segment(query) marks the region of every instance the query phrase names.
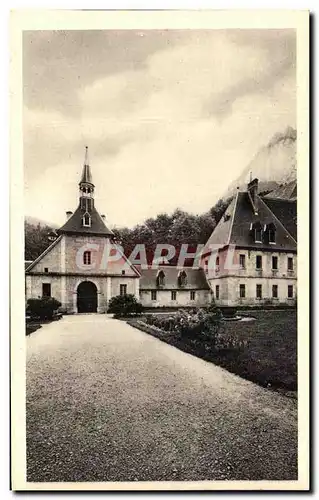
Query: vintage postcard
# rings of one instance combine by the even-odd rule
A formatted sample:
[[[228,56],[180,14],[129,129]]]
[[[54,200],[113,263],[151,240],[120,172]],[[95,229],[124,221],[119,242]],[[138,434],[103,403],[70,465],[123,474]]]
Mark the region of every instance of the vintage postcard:
[[[303,11],[28,11],[11,12],[11,290],[12,490],[309,490],[309,233],[309,129],[309,12]]]

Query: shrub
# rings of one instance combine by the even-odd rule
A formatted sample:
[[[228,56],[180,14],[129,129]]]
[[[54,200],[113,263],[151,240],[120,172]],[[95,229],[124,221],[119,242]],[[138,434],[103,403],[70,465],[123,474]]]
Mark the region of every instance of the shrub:
[[[108,308],[108,313],[113,313],[117,317],[130,316],[134,315],[136,316],[141,314],[143,310],[142,303],[138,302],[135,296],[131,294],[123,295],[123,296],[119,295],[111,298]]]
[[[209,352],[213,353],[229,351],[233,355],[237,355],[240,349],[245,348],[247,344],[246,340],[240,339],[236,330],[232,331],[227,330],[221,321],[221,314],[217,307],[208,307],[210,308],[187,311],[179,310],[175,315],[169,316],[147,315],[144,321],[148,324],[156,327],[166,332],[173,333],[176,341],[182,345],[195,345],[198,352],[202,351],[205,353],[204,358]]]
[[[59,301],[52,297],[44,297],[40,298],[29,299],[27,302],[27,312],[33,317],[38,317],[42,320],[49,320],[53,318],[54,312],[62,305]]]
[[[174,315],[161,317],[155,315],[146,317],[146,322],[163,330],[166,331],[175,333],[181,337],[190,338],[194,339],[199,337],[210,338],[214,337],[218,331],[220,322],[219,319],[219,315],[215,312],[211,313],[201,309],[195,309],[190,311],[180,310]]]

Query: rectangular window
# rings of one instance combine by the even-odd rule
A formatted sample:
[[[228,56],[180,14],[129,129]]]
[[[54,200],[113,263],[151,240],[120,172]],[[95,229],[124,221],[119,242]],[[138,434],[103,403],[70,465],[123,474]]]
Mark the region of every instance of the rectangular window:
[[[176,291],[172,291],[171,294],[171,300],[174,301],[176,300],[176,295],[177,297]]]
[[[240,254],[239,259],[240,270],[241,269],[245,269],[246,265],[245,264],[245,256],[246,258],[245,254]]]
[[[219,256],[216,257],[215,266],[215,272],[217,273],[219,272],[219,268],[220,262]]]
[[[288,271],[293,271],[293,259],[292,257],[288,257],[287,262]]]
[[[48,273],[48,268],[46,266],[44,269],[45,274],[46,273]]]
[[[278,285],[272,285],[272,297],[274,298],[278,298]]]
[[[156,290],[152,290],[151,293],[151,300],[156,301],[157,299],[157,292]]]
[[[91,265],[91,252],[89,251],[85,251],[83,255],[83,261],[84,265]]]
[[[127,284],[120,284],[120,295],[123,296],[127,294]]]
[[[262,286],[261,284],[257,284],[256,287],[256,297],[259,299],[263,298],[262,297]]]
[[[278,270],[278,257],[276,256],[272,256],[272,270]]]
[[[257,255],[256,258],[256,269],[260,270],[261,268],[262,270],[262,257],[261,255]]]
[[[195,300],[195,291],[190,291],[190,300]]]
[[[219,297],[219,290],[220,292],[219,287],[219,285],[216,285],[215,288],[215,297],[218,301]]]
[[[240,298],[245,298],[246,294],[245,293],[245,284],[240,284],[239,290],[240,294]]]
[[[268,231],[269,239],[269,243],[275,244],[276,242],[276,236],[275,238],[276,233],[274,229],[273,228],[269,228],[269,233]]]
[[[51,284],[49,283],[42,283],[42,296],[45,297],[51,297]]]
[[[262,241],[262,229],[258,227],[258,228],[255,229],[255,242],[261,243]]]
[[[293,298],[293,285],[288,285],[288,298]]]

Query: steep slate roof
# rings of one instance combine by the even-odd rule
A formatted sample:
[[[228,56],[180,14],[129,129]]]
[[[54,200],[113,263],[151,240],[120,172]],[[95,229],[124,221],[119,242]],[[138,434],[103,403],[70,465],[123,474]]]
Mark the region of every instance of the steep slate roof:
[[[293,237],[297,241],[297,205],[296,201],[292,200],[275,198],[264,197],[263,200],[267,205],[272,212],[279,220]]]
[[[212,233],[208,241],[207,240],[207,244],[220,244],[224,245],[228,244],[233,221],[234,214],[236,210],[238,198],[238,191],[236,196],[230,203],[216,227]]]
[[[80,208],[79,205],[74,213],[61,228],[57,230],[57,234],[63,234],[67,233],[74,234],[78,233],[83,234],[88,234],[106,236],[114,236],[114,234],[105,224],[103,220],[97,211],[94,206],[90,211],[91,219],[91,227],[84,227],[82,223],[82,218],[86,210]]]
[[[262,198],[257,195],[257,201],[258,215],[255,215],[247,192],[237,192],[235,199],[232,201],[207,242],[206,247],[210,244],[224,246],[231,244],[239,247],[259,249],[282,250],[291,251],[296,250],[296,229],[293,228],[294,223],[292,215],[296,213],[296,202],[285,200],[276,200],[273,204],[271,200]],[[260,222],[262,226],[274,223],[276,230],[276,244],[271,244],[265,240],[263,243],[255,243],[250,226],[256,222]]]
[[[197,269],[187,268],[181,269],[174,266],[159,266],[158,269],[144,269],[138,268],[141,274],[140,283],[140,289],[147,290],[184,290],[201,289],[210,290],[209,286],[207,283],[204,271],[201,269]],[[181,287],[178,283],[178,276],[181,271],[186,271],[187,283]],[[161,269],[165,275],[164,285],[160,286],[157,286],[156,280],[158,273]]]
[[[265,198],[272,198],[288,200],[296,200],[297,196],[297,182],[295,181],[291,181],[291,182],[278,186],[277,188],[265,196]]]

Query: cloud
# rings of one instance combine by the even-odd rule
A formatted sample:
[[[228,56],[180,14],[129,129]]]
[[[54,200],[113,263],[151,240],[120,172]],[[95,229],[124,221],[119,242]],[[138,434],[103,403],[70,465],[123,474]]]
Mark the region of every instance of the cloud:
[[[63,211],[69,209],[71,200],[76,203],[76,188],[85,143],[89,146],[100,211],[108,213],[111,223],[132,225],[160,212],[173,210],[178,206],[192,212],[203,212],[213,205],[234,178],[239,175],[260,147],[268,142],[273,134],[295,124],[296,89],[295,76],[295,46],[294,33],[290,31],[255,30],[176,32],[137,33],[116,32],[85,36],[80,33],[52,35],[51,45],[47,47],[43,33],[30,37],[37,42],[32,59],[32,74],[47,75],[51,70],[52,81],[42,88],[38,98],[32,93],[25,100],[24,130],[27,214],[36,215],[36,208],[40,204],[49,219],[63,222]],[[55,192],[59,192],[59,215],[53,201]],[[25,69],[25,90],[30,86],[29,69]],[[50,200],[42,187],[49,184],[51,188]],[[90,77],[82,78],[89,64],[91,69]],[[61,78],[68,61],[72,65]],[[85,53],[79,58],[79,49]],[[129,40],[130,46],[123,50]],[[53,69],[48,68],[53,60]],[[74,77],[81,74],[79,81]]]

